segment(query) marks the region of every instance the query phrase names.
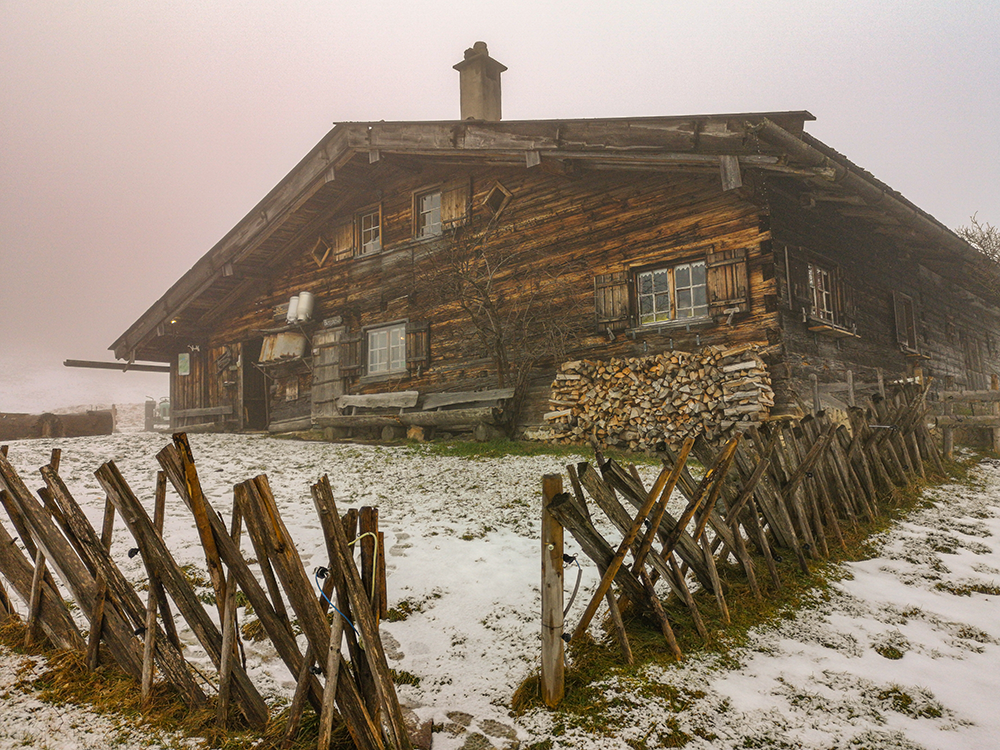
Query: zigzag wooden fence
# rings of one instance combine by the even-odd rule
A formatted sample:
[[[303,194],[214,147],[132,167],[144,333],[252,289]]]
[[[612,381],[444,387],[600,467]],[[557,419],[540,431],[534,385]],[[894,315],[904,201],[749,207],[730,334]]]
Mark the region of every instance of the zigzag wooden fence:
[[[304,703],[309,701],[320,717],[320,748],[329,748],[334,724],[342,721],[359,750],[410,749],[411,745],[379,635],[378,620],[385,615],[385,571],[376,508],[362,509],[360,538],[357,532],[359,513],[353,509],[339,515],[327,477],[311,487],[330,561],[319,597],[282,520],[265,474],[234,486],[234,511],[228,528],[203,494],[187,435],[179,434],[156,456],[162,468],[157,481],[152,519],[112,461],[94,472],[107,497],[101,534],[93,529],[58,473],[60,451],[40,471],[45,486],[33,494],[8,460],[6,446],[0,451],[0,499],[24,548],[0,524],[0,620],[17,615],[1,579],[28,605],[26,639],[42,634],[56,647],[86,653],[88,666],[114,662],[139,683],[145,700],[151,695],[155,670],[193,708],[210,703],[203,683],[185,659],[171,611],[176,608],[217,669],[215,706],[222,724],[240,717],[250,727],[264,727],[270,710],[248,675],[240,649],[235,607],[237,590],[246,597],[281,659],[298,679],[286,733],[285,747],[295,740]],[[194,516],[207,563],[219,616],[210,615],[161,536],[168,480]],[[116,514],[125,522],[147,571],[149,585],[145,602],[124,576],[109,551]],[[57,577],[89,622],[89,635],[82,634],[62,597]],[[256,552],[256,570],[241,555],[240,538],[244,528]],[[298,647],[290,613],[296,619],[309,644],[304,655]],[[350,539],[361,542],[361,571],[356,565]],[[336,592],[338,616],[326,614]],[[351,658],[349,662],[340,653],[344,638]]]
[[[780,562],[785,555],[805,572],[812,561],[829,557],[831,547],[845,545],[844,530],[879,516],[893,497],[892,489],[906,485],[930,471],[946,477],[940,453],[927,428],[926,387],[902,389],[892,398],[873,397],[866,407],[848,408],[849,424],[837,424],[823,411],[796,422],[771,422],[732,437],[716,454],[709,445],[687,440],[676,454],[667,449],[659,476],[650,488],[645,486],[634,466],[625,467],[597,453],[595,462],[567,466],[572,491],[563,492],[561,475],[548,475],[543,479],[542,550],[542,699],[551,707],[563,699],[563,643],[584,634],[603,600],[606,604],[615,638],[627,664],[634,660],[620,612],[626,601],[653,615],[675,657],[683,657],[660,596],[675,597],[689,612],[696,631],[706,640],[710,637],[692,590],[699,588],[712,593],[723,623],[730,623],[730,606],[718,573],[719,566],[731,559],[741,570],[754,597],[763,597],[758,577],[766,574],[776,588],[783,586]],[[602,579],[575,627],[566,630],[563,609],[563,529],[567,530],[596,565]],[[601,512],[622,536],[615,545],[599,533],[590,514]],[[667,502],[676,487],[688,502],[679,518],[667,511]],[[687,469],[688,458],[694,454],[707,469],[699,481]],[[658,579],[667,584],[663,595],[653,586]]]

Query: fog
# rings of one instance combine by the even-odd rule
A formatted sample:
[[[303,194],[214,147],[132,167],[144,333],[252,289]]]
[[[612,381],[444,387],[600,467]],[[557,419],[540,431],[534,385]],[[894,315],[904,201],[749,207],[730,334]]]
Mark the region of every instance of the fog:
[[[82,403],[125,402],[166,395],[166,376],[63,368],[63,359],[111,359],[108,346],[266,194],[337,121],[458,119],[458,73],[451,67],[476,40],[487,41],[492,56],[509,67],[503,78],[504,119],[634,116],[806,109],[818,117],[808,130],[952,228],[977,211],[980,219],[1000,223],[1000,44],[1000,3],[955,1],[894,3],[744,2],[505,2],[349,3],[313,0],[195,2],[0,0],[0,411],[35,411]]]

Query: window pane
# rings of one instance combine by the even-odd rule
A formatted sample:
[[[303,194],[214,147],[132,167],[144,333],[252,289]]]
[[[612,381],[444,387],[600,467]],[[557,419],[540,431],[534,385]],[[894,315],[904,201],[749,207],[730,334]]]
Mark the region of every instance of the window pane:
[[[645,296],[640,296],[639,300],[640,310],[640,314],[644,315],[653,312],[653,300],[652,296],[647,295]]]
[[[692,288],[694,305],[697,306],[703,306],[707,304],[707,291],[706,286],[700,285]]]
[[[704,262],[700,262],[691,264],[692,286],[703,285],[706,283],[706,267]]]
[[[653,279],[651,273],[641,273],[639,276],[639,293],[645,295],[651,294],[653,289]]]
[[[675,274],[675,279],[676,287],[678,288],[690,286],[690,266],[686,265],[676,267]]]
[[[669,274],[669,270],[658,270],[653,273],[655,291],[664,291],[669,292],[670,288]]]
[[[670,297],[669,292],[655,295],[655,308],[658,313],[670,313]]]
[[[678,310],[691,308],[691,289],[677,289],[677,300]]]
[[[441,234],[441,192],[433,192],[419,196],[417,200],[418,216],[418,237],[432,236]]]

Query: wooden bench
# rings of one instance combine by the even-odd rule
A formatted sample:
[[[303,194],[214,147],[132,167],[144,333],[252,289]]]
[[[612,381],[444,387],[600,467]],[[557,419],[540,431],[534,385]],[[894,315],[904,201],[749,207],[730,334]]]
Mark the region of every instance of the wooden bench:
[[[513,397],[514,388],[483,391],[449,392],[425,394],[422,399],[418,391],[406,391],[390,393],[341,396],[336,400],[342,414],[316,418],[315,424],[319,427],[362,428],[387,428],[416,426],[426,428],[475,429],[481,425],[496,425],[502,413],[503,402]]]
[[[233,408],[231,404],[220,406],[173,410],[172,417],[175,428],[188,432],[201,432],[221,429],[225,417],[233,415]],[[215,417],[216,419],[189,425],[178,425],[179,420],[199,417]]]

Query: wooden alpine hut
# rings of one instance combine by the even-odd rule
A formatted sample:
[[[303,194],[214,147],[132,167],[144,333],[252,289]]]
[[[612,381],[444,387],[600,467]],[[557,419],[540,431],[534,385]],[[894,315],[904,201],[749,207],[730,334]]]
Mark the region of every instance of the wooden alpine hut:
[[[392,436],[411,431],[502,428],[535,436],[641,445],[700,429],[721,432],[745,422],[799,412],[811,399],[813,375],[827,394],[850,373],[858,389],[909,377],[980,390],[994,384],[1000,361],[1000,275],[961,237],[805,130],[814,117],[806,111],[631,118],[502,121],[500,75],[506,70],[479,41],[459,61],[462,118],[445,122],[340,122],[231,230],[113,343],[116,358],[169,363],[173,428],[239,430],[376,430]]]

